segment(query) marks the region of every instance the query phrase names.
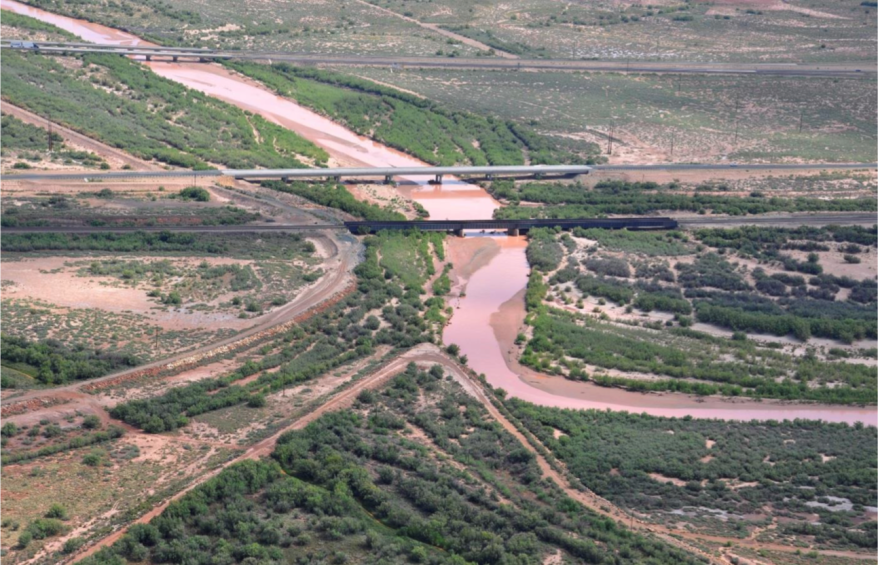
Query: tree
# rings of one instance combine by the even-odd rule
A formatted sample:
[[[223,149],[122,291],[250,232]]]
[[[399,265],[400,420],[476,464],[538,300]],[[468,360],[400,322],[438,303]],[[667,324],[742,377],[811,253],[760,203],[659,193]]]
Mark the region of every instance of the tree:
[[[90,415],[85,417],[82,423],[82,427],[89,430],[99,428],[101,424],[101,419],[96,415]]]
[[[208,202],[210,199],[210,194],[206,189],[198,187],[187,187],[180,191],[179,196],[183,199],[193,200],[201,202]]]
[[[381,324],[379,319],[375,315],[370,315],[366,320],[363,326],[370,330],[378,330]]]
[[[68,517],[66,509],[61,505],[57,503],[53,503],[49,510],[43,515],[47,518],[53,518],[57,519],[66,520]]]
[[[8,422],[4,424],[0,430],[0,435],[5,438],[12,437],[18,433],[18,429],[16,425],[12,422]]]
[[[260,394],[256,394],[249,397],[247,404],[249,406],[247,407],[256,408],[266,407],[266,399],[264,395]]]

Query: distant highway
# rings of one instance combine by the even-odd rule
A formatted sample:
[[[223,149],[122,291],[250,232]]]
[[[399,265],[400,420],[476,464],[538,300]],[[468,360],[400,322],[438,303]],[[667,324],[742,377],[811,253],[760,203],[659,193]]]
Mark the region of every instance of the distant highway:
[[[22,227],[4,227],[1,233],[12,234],[35,233],[61,233],[78,234],[143,232],[152,233],[166,232],[183,233],[222,233],[226,234],[247,233],[304,231],[317,230],[346,230],[345,224],[241,224],[239,225],[190,225],[168,226],[44,226]]]
[[[546,225],[590,223],[598,225],[604,221],[610,228],[619,228],[615,221],[631,222],[638,230],[637,221],[656,222],[641,229],[660,229],[673,226],[676,221],[679,227],[689,228],[700,227],[721,227],[735,225],[768,225],[781,227],[839,225],[873,225],[878,223],[878,214],[874,212],[851,213],[777,214],[734,217],[728,216],[680,216],[673,219],[654,216],[646,216],[605,220],[596,219],[528,220],[505,221],[490,219],[482,221],[431,221],[394,222],[394,228],[423,227],[428,224],[437,224],[440,230],[457,231],[461,229],[508,230],[521,227],[513,224],[522,224],[527,230],[530,225]],[[72,227],[58,226],[12,227],[3,228],[2,233],[9,234],[42,233],[65,233],[78,234],[146,232],[219,233],[229,234],[244,233],[309,231],[324,230],[348,230],[356,233],[360,224],[376,224],[372,228],[382,228],[381,222],[347,222],[343,224],[265,224],[218,226],[143,226],[139,227],[125,226],[84,226]]]
[[[200,171],[177,170],[169,171],[138,171],[4,174],[0,178],[7,181],[20,180],[130,180],[152,178],[183,177],[201,178],[210,177],[232,177],[238,179],[280,179],[309,178],[382,177],[389,183],[396,176],[435,176],[435,182],[440,182],[443,175],[465,176],[473,174],[491,177],[499,174],[548,175],[557,174],[568,175],[587,174],[593,171],[654,171],[658,170],[677,171],[701,170],[718,171],[742,170],[747,171],[809,170],[840,170],[877,169],[877,163],[822,163],[818,164],[669,164],[647,165],[561,165],[456,167],[406,167],[287,169],[215,169]]]
[[[681,227],[720,227],[737,225],[774,226],[796,226],[807,225],[814,226],[837,225],[874,225],[878,223],[878,214],[874,212],[860,212],[852,213],[847,212],[843,213],[782,214],[749,216],[723,216],[719,217],[707,216],[675,217]]]
[[[566,59],[509,59],[493,57],[423,57],[356,55],[331,55],[274,51],[219,50],[196,48],[101,45],[71,42],[35,42],[23,39],[12,39],[0,41],[0,48],[58,55],[76,55],[86,53],[112,53],[127,56],[139,56],[150,60],[157,58],[174,61],[203,61],[239,59],[263,60],[311,65],[368,66],[463,69],[535,70],[692,74],[719,74],[852,77],[877,74],[877,65],[871,62],[809,65],[777,63],[756,64],[740,63],[707,63],[643,61],[605,61]]]

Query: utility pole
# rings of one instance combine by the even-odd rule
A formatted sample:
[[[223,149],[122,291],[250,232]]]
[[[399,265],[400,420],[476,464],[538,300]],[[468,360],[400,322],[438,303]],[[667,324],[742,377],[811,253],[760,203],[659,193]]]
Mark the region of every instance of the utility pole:
[[[48,115],[47,121],[47,125],[48,137],[47,141],[48,149],[50,153],[53,151],[53,134],[52,129],[51,114]]]
[[[736,147],[738,140],[738,116],[739,94],[738,90],[735,100],[735,107],[734,120],[735,130],[734,147]]]
[[[613,145],[614,125],[615,126],[613,118],[612,117],[610,128],[610,132],[608,138],[608,155],[611,155],[612,151]]]

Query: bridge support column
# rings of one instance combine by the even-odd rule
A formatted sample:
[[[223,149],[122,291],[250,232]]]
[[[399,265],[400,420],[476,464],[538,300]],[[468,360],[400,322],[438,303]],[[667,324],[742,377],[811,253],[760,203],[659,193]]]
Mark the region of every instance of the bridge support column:
[[[203,57],[199,57],[199,62],[205,63],[209,60]]]
[[[519,228],[513,227],[509,228],[508,228],[507,232],[508,236],[519,236],[520,232]]]
[[[338,183],[341,181],[341,176],[336,175],[336,176],[329,177],[335,182]]]
[[[443,175],[437,174],[436,176],[435,174],[434,184],[442,184],[442,179]]]
[[[281,181],[287,183],[291,182],[290,181],[290,177],[281,177]]]
[[[172,56],[173,63],[174,62],[178,62],[178,57],[179,56],[176,55]]]
[[[453,229],[453,234],[458,237],[464,237],[464,230],[463,228]]]
[[[386,175],[384,179],[384,183],[387,184],[393,184],[393,180],[392,175]]]
[[[146,60],[147,61],[151,61],[151,58],[152,56],[148,54],[148,55],[145,56]]]
[[[495,180],[495,175],[490,173],[486,175],[486,180],[491,181]]]
[[[535,173],[534,176],[534,178],[539,180],[542,179],[543,179],[543,173]]]

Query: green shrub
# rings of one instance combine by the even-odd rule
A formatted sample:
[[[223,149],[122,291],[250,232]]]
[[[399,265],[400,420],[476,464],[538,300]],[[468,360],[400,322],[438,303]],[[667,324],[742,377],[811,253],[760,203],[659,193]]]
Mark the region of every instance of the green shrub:
[[[192,200],[202,202],[208,202],[210,199],[210,193],[206,189],[199,187],[187,187],[180,191],[179,194],[180,198],[188,200]]]

